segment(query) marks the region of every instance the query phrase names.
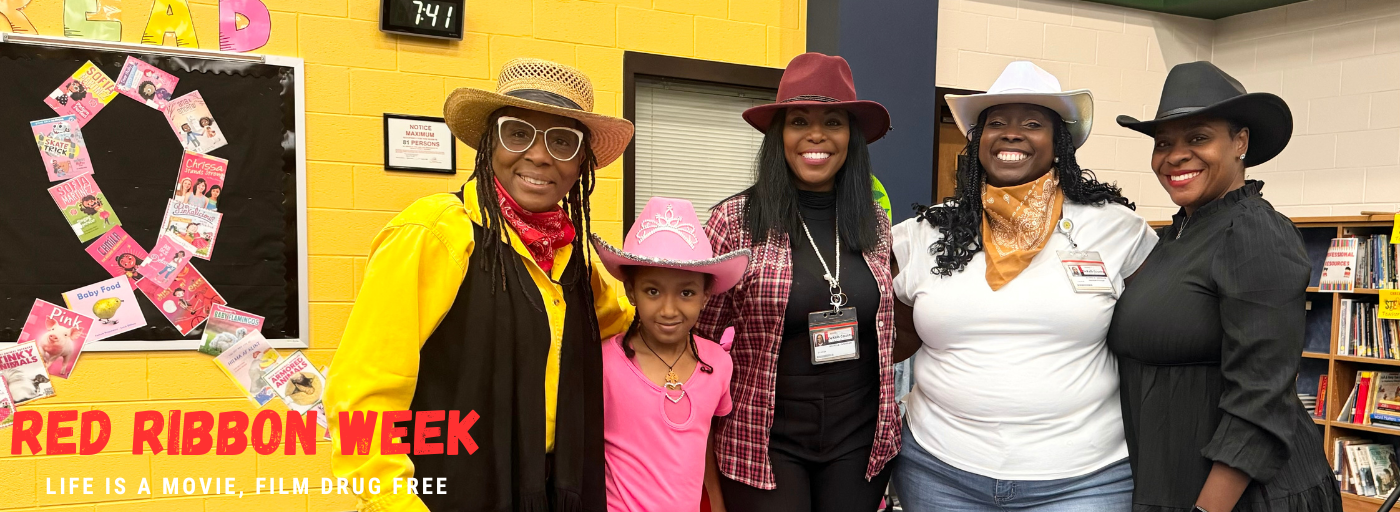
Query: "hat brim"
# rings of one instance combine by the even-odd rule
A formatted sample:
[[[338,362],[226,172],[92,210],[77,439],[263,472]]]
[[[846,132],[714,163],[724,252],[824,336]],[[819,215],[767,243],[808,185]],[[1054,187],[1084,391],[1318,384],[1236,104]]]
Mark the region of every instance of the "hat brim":
[[[771,125],[774,115],[778,110],[803,107],[840,108],[846,110],[855,116],[868,143],[872,143],[884,136],[891,129],[889,112],[880,103],[867,100],[856,100],[842,102],[800,101],[780,102],[756,106],[745,110],[742,116],[750,125],[761,132],[766,132]]]
[[[1090,90],[1082,89],[1057,93],[987,93],[967,95],[945,95],[946,100],[958,127],[965,136],[976,123],[984,110],[994,106],[1008,104],[1030,104],[1047,108],[1055,112],[1066,122],[1076,148],[1082,146],[1087,140],[1091,132],[1093,120],[1093,100]]]
[[[444,117],[453,135],[470,147],[477,150],[489,116],[498,109],[509,106],[547,113],[575,119],[587,126],[590,136],[590,143],[600,168],[609,165],[624,153],[634,133],[634,126],[629,120],[509,96],[490,91],[471,88],[458,88],[449,95],[444,106]]]
[[[1293,122],[1291,111],[1283,99],[1273,94],[1257,92],[1241,95],[1194,110],[1174,113],[1150,120],[1140,121],[1130,116],[1120,115],[1116,120],[1121,126],[1152,137],[1160,123],[1199,116],[1216,117],[1236,122],[1250,129],[1249,148],[1245,155],[1245,166],[1250,167],[1267,162],[1279,154],[1287,145],[1293,133]]]
[[[750,255],[749,249],[742,249],[708,259],[688,261],[662,260],[628,253],[611,245],[594,234],[591,240],[600,261],[612,276],[620,281],[625,281],[626,277],[622,270],[622,266],[644,266],[684,270],[710,274],[714,276],[708,291],[712,295],[723,293],[738,283],[747,269]]]

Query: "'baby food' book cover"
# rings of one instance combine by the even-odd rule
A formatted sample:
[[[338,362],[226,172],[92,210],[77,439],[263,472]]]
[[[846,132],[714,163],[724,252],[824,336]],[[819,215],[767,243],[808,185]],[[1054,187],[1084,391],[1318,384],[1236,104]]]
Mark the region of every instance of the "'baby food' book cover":
[[[51,382],[37,344],[33,343],[23,343],[0,349],[0,374],[3,378],[8,392],[15,405],[53,396],[56,394]]]
[[[212,211],[217,211],[217,203],[222,193],[224,178],[228,165],[228,160],[186,151],[183,157],[173,199],[182,203]]]
[[[172,200],[168,200],[167,210],[161,225],[161,235],[173,237],[175,241],[188,250],[192,256],[207,260],[211,259],[222,214]]]
[[[179,331],[183,335],[187,335],[206,321],[214,305],[227,303],[197,270],[194,265],[186,265],[184,269],[178,272],[170,287],[164,288],[157,286],[148,279],[142,280],[137,286],[143,293]]]
[[[74,115],[80,127],[86,124],[118,94],[115,83],[89,60],[45,99],[45,103],[61,116]]]
[[[64,180],[93,172],[92,164],[76,118],[71,115],[57,117],[29,122],[51,182]]]
[[[141,281],[143,277],[138,270],[141,264],[148,254],[121,226],[114,227],[91,244],[86,249],[90,256],[107,270],[111,276],[124,276],[135,282]]]
[[[60,208],[72,229],[82,242],[87,242],[121,224],[120,220],[108,205],[105,196],[98,187],[91,174],[86,174],[63,182],[48,189],[56,204]]]
[[[203,332],[202,343],[198,350],[203,353],[217,356],[244,338],[250,333],[259,332],[264,322],[264,317],[221,305],[215,305],[211,310],[211,314]]]
[[[116,87],[120,93],[155,109],[160,109],[170,101],[178,80],[174,75],[170,74],[134,57],[128,56],[116,81]]]
[[[147,325],[145,318],[136,299],[133,282],[124,276],[118,276],[91,285],[66,292],[62,295],[68,308],[85,315],[90,314],[96,321],[88,336],[88,341],[99,341]]]
[[[253,331],[215,357],[216,364],[241,389],[250,400],[261,408],[277,396],[265,377],[268,371],[281,358],[278,353],[258,331]]]
[[[89,334],[95,325],[95,321],[92,317],[37,299],[17,340],[19,344],[31,343],[36,344],[44,361],[48,375],[67,379],[70,376]]]
[[[275,364],[267,371],[266,378],[270,386],[285,403],[289,409],[305,414],[308,410],[316,410],[319,418],[325,415],[321,400],[324,390],[325,378],[310,362],[300,350],[290,356]]]
[[[169,288],[176,276],[188,263],[192,252],[180,243],[172,236],[160,236],[156,244],[137,270],[147,280],[151,281],[155,286],[162,288]]]
[[[190,93],[170,101],[161,110],[186,151],[201,153],[208,153],[227,144],[226,138],[214,119],[198,90]]]

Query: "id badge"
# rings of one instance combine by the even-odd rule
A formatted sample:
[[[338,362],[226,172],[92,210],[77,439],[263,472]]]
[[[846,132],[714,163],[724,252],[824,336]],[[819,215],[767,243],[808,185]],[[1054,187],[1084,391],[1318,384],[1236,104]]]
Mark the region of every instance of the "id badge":
[[[1112,280],[1098,252],[1094,251],[1057,251],[1058,256],[1075,291],[1079,293],[1110,293],[1114,292]]]
[[[859,358],[858,341],[858,326],[855,307],[844,307],[834,311],[830,310],[809,313],[809,340],[812,345],[812,364],[816,365]]]

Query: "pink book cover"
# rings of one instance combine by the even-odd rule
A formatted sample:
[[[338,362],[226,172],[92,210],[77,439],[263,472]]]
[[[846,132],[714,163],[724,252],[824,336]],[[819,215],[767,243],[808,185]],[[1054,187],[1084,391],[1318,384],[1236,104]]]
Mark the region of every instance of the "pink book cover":
[[[201,95],[197,90],[168,102],[161,110],[186,151],[201,153],[208,153],[227,144],[226,138],[214,119]]]
[[[170,101],[178,80],[175,76],[136,58],[128,56],[116,81],[117,90],[122,94],[155,109],[160,109]]]
[[[192,254],[188,249],[179,243],[171,236],[161,236],[153,248],[138,269],[139,273],[148,281],[161,288],[169,288],[178,274],[188,263]]]
[[[49,188],[49,192],[70,226],[82,242],[88,242],[113,228],[121,225],[121,221],[109,205],[105,196],[95,182],[92,174],[86,174],[69,180]]]
[[[207,260],[211,259],[222,216],[222,214],[179,202],[171,198],[168,203],[166,212],[161,224],[161,235],[170,237],[188,251],[191,256]]]
[[[123,276],[127,277],[134,282],[141,281],[144,277],[138,269],[148,254],[121,226],[113,228],[88,246],[86,250],[92,258],[105,268],[112,277]]]
[[[142,292],[183,335],[187,335],[207,320],[214,305],[227,303],[225,299],[212,287],[193,265],[187,265],[176,276],[170,287],[163,288],[155,285],[150,279],[146,279],[136,285]]]
[[[0,428],[7,428],[13,425],[14,407],[14,403],[8,390],[8,386],[0,386]]]
[[[217,203],[221,195],[228,164],[228,160],[186,151],[183,156],[173,198],[178,202],[212,211],[217,211]]]
[[[132,281],[124,276],[115,277],[63,293],[65,304],[68,308],[86,315],[90,314],[96,321],[86,341],[94,342],[147,325],[145,318],[135,297]]]
[[[3,376],[10,399],[17,405],[52,396],[56,394],[43,360],[39,346],[34,343],[22,343],[0,349],[0,376]]]
[[[89,61],[81,67],[44,100],[58,115],[74,115],[80,128],[86,124],[118,94],[115,82]]]
[[[32,130],[47,172],[51,182],[64,180],[93,172],[92,164],[76,118],[71,115],[57,117],[29,122]]]
[[[31,343],[37,344],[49,375],[55,377],[67,379],[71,374],[89,333],[95,325],[95,319],[86,315],[37,299],[17,340],[18,344]]]

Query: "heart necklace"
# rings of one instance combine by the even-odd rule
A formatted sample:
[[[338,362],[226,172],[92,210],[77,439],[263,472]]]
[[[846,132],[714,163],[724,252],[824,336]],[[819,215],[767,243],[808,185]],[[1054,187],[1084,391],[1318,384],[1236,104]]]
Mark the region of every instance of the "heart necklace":
[[[681,351],[672,363],[667,364],[655,350],[650,346],[641,330],[638,330],[637,335],[652,354],[660,361],[669,368],[666,376],[664,385],[666,392],[664,396],[674,404],[679,402],[685,395],[685,391],[677,375],[674,371],[674,367],[684,355],[685,350]],[[681,394],[673,399],[669,393],[672,389],[677,389],[681,390]]]

